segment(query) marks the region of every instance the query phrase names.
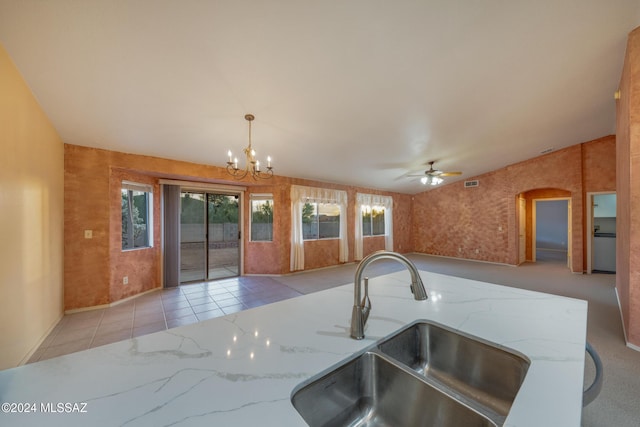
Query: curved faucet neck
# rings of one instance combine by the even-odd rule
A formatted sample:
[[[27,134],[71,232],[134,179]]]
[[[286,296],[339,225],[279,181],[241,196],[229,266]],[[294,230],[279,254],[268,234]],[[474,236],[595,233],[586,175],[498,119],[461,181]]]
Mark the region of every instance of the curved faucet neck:
[[[395,252],[385,251],[378,251],[367,256],[358,264],[355,275],[354,284],[354,302],[351,327],[351,336],[356,339],[360,339],[364,338],[364,327],[370,312],[371,306],[368,294],[368,279],[365,277],[365,294],[363,298],[361,288],[362,276],[366,267],[374,261],[383,258],[394,259],[402,263],[409,271],[411,275],[411,283],[410,288],[415,300],[426,300],[428,297],[422,281],[418,271],[414,264],[406,257]]]

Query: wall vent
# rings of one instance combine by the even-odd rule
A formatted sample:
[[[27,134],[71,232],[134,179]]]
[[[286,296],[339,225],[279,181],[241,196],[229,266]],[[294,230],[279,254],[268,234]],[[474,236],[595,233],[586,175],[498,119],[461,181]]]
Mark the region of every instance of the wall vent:
[[[469,180],[471,181],[466,181],[464,182],[464,186],[465,188],[474,187],[478,187],[479,185],[479,181],[477,180]]]

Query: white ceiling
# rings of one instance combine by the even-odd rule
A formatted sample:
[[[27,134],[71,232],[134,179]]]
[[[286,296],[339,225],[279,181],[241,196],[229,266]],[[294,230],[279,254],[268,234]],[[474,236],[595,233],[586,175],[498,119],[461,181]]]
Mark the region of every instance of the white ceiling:
[[[238,154],[247,145],[246,113],[254,113],[253,144],[260,158],[272,155],[276,174],[411,193],[426,190],[418,180],[405,175],[426,170],[426,161],[435,160],[437,169],[464,171],[460,178],[447,177],[446,182],[467,178],[536,156],[545,148],[560,148],[615,133],[615,106],[613,95],[619,82],[628,32],[640,24],[640,0],[413,0],[254,1],[249,0],[0,0],[0,39],[65,143],[224,166],[229,148]]]

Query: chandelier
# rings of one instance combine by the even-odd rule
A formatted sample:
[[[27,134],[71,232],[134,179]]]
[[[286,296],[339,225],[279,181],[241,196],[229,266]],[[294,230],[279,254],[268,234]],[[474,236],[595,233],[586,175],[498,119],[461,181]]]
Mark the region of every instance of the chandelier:
[[[230,150],[227,152],[228,157],[226,171],[236,179],[240,180],[249,175],[254,179],[267,179],[272,178],[273,174],[271,163],[271,157],[267,156],[267,161],[266,170],[261,170],[260,160],[256,160],[256,152],[252,149],[251,136],[251,122],[256,118],[251,114],[246,114],[245,118],[249,123],[249,144],[243,151],[246,157],[245,167],[241,169],[238,165],[238,158],[233,156]]]

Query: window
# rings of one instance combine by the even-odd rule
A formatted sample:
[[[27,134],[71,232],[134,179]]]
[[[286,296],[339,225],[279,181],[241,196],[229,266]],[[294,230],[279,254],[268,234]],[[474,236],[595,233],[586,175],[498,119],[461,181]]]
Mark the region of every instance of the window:
[[[250,237],[251,241],[273,241],[273,198],[271,194],[251,194],[251,230]]]
[[[153,239],[152,238],[152,186],[128,182],[123,181],[121,191],[122,223],[122,250],[127,250],[140,248],[151,247]]]
[[[381,206],[370,206],[366,205],[362,207],[362,228],[363,236],[374,236],[385,235],[385,208]]]
[[[364,252],[363,239],[367,236],[384,236],[384,242],[385,250],[389,251],[393,251],[393,198],[389,196],[370,194],[356,193],[355,228],[355,244],[354,259],[359,260],[363,259]]]
[[[339,262],[347,262],[349,257],[349,251],[347,239],[347,224],[345,212],[347,211],[348,199],[346,191],[321,188],[291,185],[291,248],[290,267],[291,271],[304,270],[304,244],[307,234],[309,239],[328,238],[334,238],[338,239],[339,255]]]
[[[308,202],[303,205],[302,213],[303,235],[303,240],[325,239],[340,238],[340,206],[332,203],[310,203]]]

